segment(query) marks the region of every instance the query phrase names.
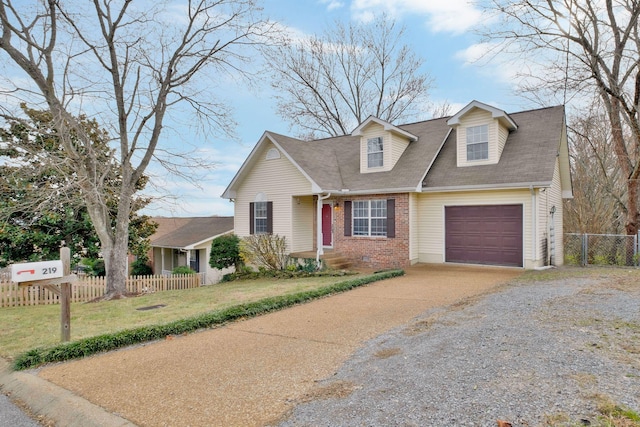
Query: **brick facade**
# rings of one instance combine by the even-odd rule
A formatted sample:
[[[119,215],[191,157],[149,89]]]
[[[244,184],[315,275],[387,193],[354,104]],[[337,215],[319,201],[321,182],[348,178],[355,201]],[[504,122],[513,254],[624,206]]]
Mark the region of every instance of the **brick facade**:
[[[340,253],[351,261],[354,266],[379,269],[390,268],[403,268],[410,265],[409,248],[409,197],[407,193],[399,194],[373,194],[373,195],[332,198],[333,203],[338,203],[338,207],[334,209],[334,250]],[[395,238],[380,237],[344,236],[344,209],[345,201],[366,200],[373,200],[376,199],[395,199]]]

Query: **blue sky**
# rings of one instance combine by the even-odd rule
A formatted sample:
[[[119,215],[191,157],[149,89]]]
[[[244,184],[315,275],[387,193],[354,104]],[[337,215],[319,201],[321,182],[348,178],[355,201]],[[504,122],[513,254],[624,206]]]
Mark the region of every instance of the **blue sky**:
[[[298,34],[320,34],[336,20],[346,22],[366,19],[373,13],[384,11],[407,28],[405,41],[424,61],[423,71],[429,73],[434,82],[429,99],[436,104],[449,102],[454,113],[474,99],[512,112],[539,107],[514,95],[513,86],[515,71],[512,66],[494,61],[474,61],[487,47],[474,32],[474,25],[491,25],[491,21],[476,7],[466,0],[265,0],[264,5],[265,14]],[[287,124],[275,114],[276,107],[267,81],[262,87],[250,90],[241,85],[228,87],[227,91],[219,94],[227,99],[234,111],[234,117],[238,124],[236,140],[194,134],[188,136],[189,142],[199,158],[215,165],[212,169],[202,173],[196,180],[199,186],[180,178],[170,176],[156,169],[150,169],[151,178],[163,195],[143,212],[155,216],[192,216],[233,215],[233,204],[220,196],[265,130],[292,135]],[[430,119],[429,111],[425,111],[424,119]]]

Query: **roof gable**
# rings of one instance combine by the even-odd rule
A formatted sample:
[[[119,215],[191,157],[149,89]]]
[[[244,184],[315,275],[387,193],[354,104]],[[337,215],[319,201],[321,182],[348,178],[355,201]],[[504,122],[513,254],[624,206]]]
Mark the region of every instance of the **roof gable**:
[[[297,161],[288,153],[286,149],[282,147],[278,141],[283,136],[266,131],[259,140],[243,163],[238,171],[225,190],[222,195],[223,198],[231,199],[236,197],[236,188],[244,178],[250,172],[252,168],[258,160],[263,147],[268,143],[272,143],[300,172],[310,183],[314,192],[321,192],[320,188],[309,175],[303,166],[299,165]],[[285,137],[298,143],[305,143],[305,141],[293,138]],[[266,153],[267,157],[270,154]]]
[[[558,106],[516,113],[511,116],[520,123],[518,129],[510,132],[499,162],[495,164],[480,165],[469,168],[456,168],[456,129],[452,132],[423,182],[423,191],[440,191],[448,189],[498,188],[518,186],[549,186],[552,181],[557,157],[561,148],[561,141],[564,130],[564,107]]]
[[[471,111],[477,108],[491,113],[492,117],[500,122],[511,131],[516,130],[518,127],[515,121],[504,111],[486,104],[474,100],[453,116],[446,123],[451,126],[456,126],[461,124],[461,118]]]
[[[355,129],[351,134],[353,136],[363,136],[365,129],[373,123],[381,125],[385,131],[391,132],[402,136],[406,138],[411,142],[416,141],[418,137],[410,133],[383,120],[373,116],[369,116],[366,120]]]

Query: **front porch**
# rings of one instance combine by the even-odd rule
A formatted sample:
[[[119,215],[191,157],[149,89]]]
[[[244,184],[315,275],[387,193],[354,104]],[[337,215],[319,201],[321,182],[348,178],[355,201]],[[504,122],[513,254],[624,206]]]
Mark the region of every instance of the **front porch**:
[[[324,266],[336,270],[343,270],[348,269],[352,266],[349,260],[340,253],[331,249],[324,249],[324,253],[320,257],[321,262],[322,260]],[[290,258],[307,259],[311,259],[315,260],[317,256],[317,251],[304,251],[300,252],[289,253]]]

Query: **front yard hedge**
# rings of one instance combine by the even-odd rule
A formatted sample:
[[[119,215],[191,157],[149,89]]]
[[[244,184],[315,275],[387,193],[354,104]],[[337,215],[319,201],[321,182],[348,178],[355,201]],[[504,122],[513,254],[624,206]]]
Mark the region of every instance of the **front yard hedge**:
[[[390,270],[348,280],[318,289],[287,295],[265,298],[260,300],[206,313],[200,315],[171,322],[166,324],[145,326],[92,337],[48,347],[39,347],[28,351],[18,356],[13,363],[14,370],[22,370],[36,367],[48,363],[58,362],[85,357],[91,355],[145,342],[164,339],[168,336],[184,334],[201,329],[219,326],[230,322],[248,318],[271,312],[326,296],[350,290],[373,282],[403,275],[404,270]]]

